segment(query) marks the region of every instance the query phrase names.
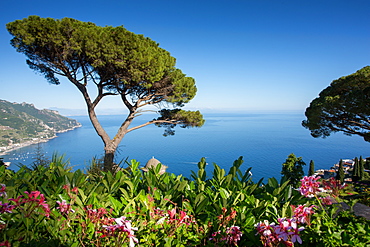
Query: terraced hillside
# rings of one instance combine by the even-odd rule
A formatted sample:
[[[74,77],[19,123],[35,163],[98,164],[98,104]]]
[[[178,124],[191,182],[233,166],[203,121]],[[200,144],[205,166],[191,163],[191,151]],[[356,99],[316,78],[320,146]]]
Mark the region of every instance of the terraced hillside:
[[[42,110],[35,108],[33,104],[23,103],[12,103],[4,100],[0,100],[0,147],[4,147],[16,144],[32,141],[38,142],[41,139],[48,139],[54,137],[56,133],[66,131],[81,126],[76,120],[62,116],[56,111],[44,109]]]

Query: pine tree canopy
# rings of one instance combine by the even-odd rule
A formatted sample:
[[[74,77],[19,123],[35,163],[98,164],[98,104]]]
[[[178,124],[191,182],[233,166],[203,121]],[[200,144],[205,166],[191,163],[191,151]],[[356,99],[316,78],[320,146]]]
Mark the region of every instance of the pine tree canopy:
[[[102,27],[90,22],[83,22],[70,18],[56,19],[31,16],[22,20],[17,20],[7,24],[7,28],[12,37],[11,44],[17,51],[26,55],[29,67],[44,76],[49,83],[58,85],[60,82],[59,77],[64,77],[77,87],[83,96],[86,104],[89,116],[98,134],[102,139],[105,145],[106,157],[108,153],[112,156],[118,145],[127,132],[152,124],[166,128],[165,134],[173,134],[172,128],[176,125],[183,127],[201,127],[204,123],[203,115],[198,111],[187,111],[178,109],[191,100],[196,94],[197,90],[194,79],[185,75],[181,70],[175,67],[176,60],[169,52],[159,47],[159,44],[148,38],[131,32],[120,26],[116,27],[108,26]],[[103,98],[114,95],[120,96],[123,106],[127,108],[129,113],[114,138],[110,138],[104,130],[97,119],[95,108]],[[151,105],[157,107],[158,118],[138,126],[130,127],[133,119],[144,112],[143,108]],[[96,92],[90,93],[88,85],[96,86]]]
[[[320,93],[318,98],[314,99],[306,110],[305,114],[307,119],[302,122],[303,126],[311,131],[311,135],[314,137],[327,137],[333,132],[342,132],[349,135],[358,135],[363,137],[365,141],[370,141],[370,122],[369,118],[370,114],[370,66],[367,66],[350,75],[342,77],[334,81]]]

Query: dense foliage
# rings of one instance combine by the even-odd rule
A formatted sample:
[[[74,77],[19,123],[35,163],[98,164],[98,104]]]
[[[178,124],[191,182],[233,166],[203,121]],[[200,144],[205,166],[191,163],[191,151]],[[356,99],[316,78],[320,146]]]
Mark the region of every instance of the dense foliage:
[[[201,127],[205,121],[199,111],[191,111],[179,110],[183,105],[193,99],[197,91],[194,79],[183,74],[181,70],[175,67],[175,58],[171,56],[169,52],[159,47],[159,44],[148,38],[131,32],[121,26],[115,27],[108,26],[101,27],[89,22],[83,22],[70,18],[56,19],[31,16],[22,20],[17,20],[7,24],[7,28],[12,37],[11,44],[17,51],[26,55],[28,64],[30,68],[45,76],[48,82],[56,85],[60,83],[59,76],[67,78],[77,88],[84,98],[90,119],[97,133],[104,143],[105,155],[105,162],[108,167],[112,165],[115,151],[124,136],[131,131],[152,124],[166,127],[166,134],[173,134],[172,128],[178,124],[182,127]],[[127,109],[128,114],[113,139],[108,135],[98,120],[95,110],[102,99],[111,96],[119,96],[122,102],[123,107]],[[136,126],[130,126],[133,120],[147,110],[145,106],[155,106],[160,110],[156,112],[161,116],[144,124]],[[89,93],[90,84],[96,87],[96,92]]]
[[[241,172],[242,158],[237,159],[228,172],[215,164],[212,175],[206,173],[206,160],[202,159],[198,164],[198,171],[192,173],[191,179],[167,173],[159,175],[160,166],[146,172],[141,172],[138,161],[132,160],[127,167],[114,173],[95,170],[86,174],[80,170],[72,171],[62,157],[55,156],[48,167],[40,166],[31,169],[23,167],[15,173],[0,166],[0,195],[1,199],[0,212],[0,245],[7,246],[92,246],[291,246],[366,246],[370,243],[369,222],[346,211],[338,213],[339,204],[335,203],[345,188],[337,180],[320,181],[314,177],[304,177],[295,190],[288,182],[280,183],[274,178],[267,179],[267,183],[251,181],[249,170]]]
[[[369,119],[370,113],[370,66],[367,66],[350,75],[345,76],[333,81],[328,87],[321,91],[318,98],[314,99],[306,110],[305,114],[307,119],[302,122],[303,126],[311,131],[311,135],[315,137],[327,137],[333,132],[342,132],[349,135],[358,135],[364,138],[365,141],[370,141],[370,123]]]

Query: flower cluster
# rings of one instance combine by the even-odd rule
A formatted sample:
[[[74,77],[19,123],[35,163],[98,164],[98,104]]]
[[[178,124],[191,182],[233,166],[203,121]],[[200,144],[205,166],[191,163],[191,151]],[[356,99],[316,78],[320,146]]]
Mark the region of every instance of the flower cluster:
[[[0,214],[7,213],[12,213],[12,210],[16,207],[15,205],[11,205],[8,203],[2,203],[2,201],[0,201]],[[0,196],[5,197],[7,196],[6,191],[6,186],[4,184],[0,184]]]
[[[5,197],[7,196],[6,191],[6,185],[4,184],[0,184],[0,196]]]
[[[328,180],[323,180],[322,182],[324,189],[331,193],[332,196],[337,197],[339,196],[340,190],[344,189],[346,186],[345,182],[343,185],[340,181],[341,180],[337,180],[333,177],[332,177]]]
[[[11,247],[11,245],[7,240],[3,242],[0,242],[0,246]]]
[[[211,234],[211,238],[208,240],[212,241],[217,247],[219,243],[223,246],[225,243],[229,246],[237,246],[238,240],[239,242],[243,234],[242,233],[239,226],[234,226],[228,227],[226,226],[230,224],[230,222],[234,220],[236,216],[236,212],[232,207],[229,214],[226,208],[222,208],[222,214],[216,217],[218,218],[220,230],[216,231]]]
[[[318,182],[316,181],[320,178],[319,177],[311,176],[305,176],[301,181],[300,193],[306,197],[314,197],[317,193],[322,192],[322,189],[320,189],[320,182]]]
[[[211,236],[212,236],[209,240],[213,242],[216,245],[214,246],[218,246],[218,244],[222,244],[220,245],[224,247],[225,243],[229,246],[237,246],[238,240],[239,242],[243,234],[242,233],[239,226],[230,226],[232,227],[227,227],[225,233],[221,233],[223,232],[220,230],[217,231],[212,233]]]
[[[11,205],[8,203],[2,203],[0,200],[0,214],[7,213],[12,213],[12,210],[16,207],[15,205]]]
[[[327,180],[322,180],[322,183],[318,182],[319,177],[312,176],[308,177],[306,175],[301,181],[301,186],[299,190],[300,190],[301,194],[305,196],[306,197],[316,197],[316,198],[321,201],[319,202],[325,205],[331,205],[333,202],[333,197],[335,198],[339,196],[340,190],[344,189],[346,186],[346,184],[342,184],[339,180],[337,180],[333,177]],[[317,197],[317,194],[321,192],[326,192],[330,193],[330,197],[329,195],[325,197]]]
[[[92,209],[92,207],[93,206],[89,205],[85,208],[86,216],[87,220],[92,223],[98,227],[100,227],[100,225],[106,225],[110,224],[115,221],[111,218],[107,216],[108,212],[105,208]]]
[[[129,238],[129,246],[131,247],[135,246],[135,243],[138,243],[138,240],[133,233],[139,229],[135,227],[133,227],[132,228],[131,221],[125,219],[127,218],[123,216],[119,218],[115,218],[114,220],[116,224],[112,225],[104,225],[103,228],[107,229],[103,233],[102,237],[110,236],[121,237],[119,236],[122,232],[126,234],[127,238]]]
[[[191,217],[193,216],[189,215],[184,211],[180,210],[176,207],[173,208],[166,211],[159,208],[153,208],[150,212],[150,217],[155,220],[157,220],[156,223],[157,225],[161,224],[166,223],[175,227],[179,227],[180,225],[184,224],[188,226],[193,223],[195,223],[195,220]]]
[[[226,229],[226,237],[224,239],[228,245],[237,246],[238,241],[240,241],[242,234],[242,233],[239,226],[231,226]]]
[[[176,208],[175,206],[173,209],[167,211],[168,213],[168,223],[174,223],[175,225],[179,225],[183,224],[190,225],[193,221],[189,215],[184,211],[180,210],[177,210],[179,211],[178,213]]]
[[[66,183],[63,187],[64,191],[65,190],[71,199],[72,198],[75,196],[72,194],[76,194],[77,196],[78,192],[78,187],[75,187],[71,189],[69,185],[67,184]]]
[[[332,205],[333,203],[332,198],[329,196],[325,196],[327,197],[322,197],[318,198],[321,202],[322,203],[325,205]]]
[[[220,222],[220,226],[221,225],[225,226],[236,217],[236,212],[232,207],[229,214],[226,212],[229,211],[225,208],[222,208],[222,214],[218,216],[217,217]]]
[[[302,243],[299,233],[305,228],[302,226],[298,226],[301,224],[310,224],[310,215],[314,214],[314,208],[317,206],[313,205],[308,207],[304,205],[299,205],[297,206],[291,205],[294,214],[292,218],[279,218],[277,226],[274,222],[270,224],[267,220],[266,220],[255,225],[257,233],[261,235],[261,240],[264,244],[264,246],[274,246],[280,244],[287,246],[292,246],[294,242]]]
[[[107,241],[115,240],[116,245],[120,246],[128,240],[130,244],[128,246],[133,247],[138,241],[134,234],[134,230],[137,230],[137,228],[131,226],[131,221],[128,220],[123,216],[119,218],[113,218],[109,216],[112,212],[112,208],[110,212],[105,208],[101,207],[93,210],[92,205],[88,205],[84,210],[86,216],[84,222],[81,222],[81,226],[85,229],[90,228],[92,223],[96,236],[100,239],[110,238],[111,240],[108,239]],[[67,202],[63,200],[62,202],[57,202],[59,205],[59,211],[68,213],[69,212],[73,212],[73,209],[71,209],[71,205],[66,203]],[[99,239],[97,243],[101,241]],[[87,235],[83,237],[88,237]]]
[[[313,205],[309,206],[311,207],[307,207],[303,205],[299,205],[297,206],[291,205],[294,214],[293,218],[298,222],[301,224],[310,224],[310,215],[314,214],[315,213],[313,209],[317,206]]]
[[[20,210],[24,212],[24,216],[27,217],[25,218],[30,217],[33,212],[41,208],[45,216],[49,217],[50,215],[50,208],[48,204],[46,203],[44,195],[39,191],[35,191],[29,192],[25,191],[26,196],[25,197],[21,195],[16,198],[10,198],[9,201],[11,201],[15,202],[15,207],[20,209]]]
[[[60,206],[56,207],[62,214],[68,214],[69,212],[73,212],[75,211],[71,208],[71,204],[67,203],[66,200],[61,200],[63,201],[56,201],[56,203]]]
[[[305,228],[303,226],[299,227],[296,221],[293,217],[292,219],[286,218],[279,218],[278,220],[279,224],[277,225],[274,223],[269,224],[268,220],[262,221],[255,225],[257,233],[261,235],[261,240],[264,246],[277,246],[280,244],[287,246],[293,246],[294,242],[302,243],[299,233]]]
[[[9,203],[2,203],[2,201],[0,201],[0,214],[8,213],[12,213],[12,211],[15,207],[15,205],[9,205]],[[4,184],[0,184],[1,188],[0,189],[0,196],[5,197],[7,196],[6,191],[6,187]],[[6,227],[6,223],[1,220],[0,221],[0,230],[4,230]],[[4,242],[0,242],[0,246],[4,246],[9,247],[11,246],[9,242],[7,240]]]

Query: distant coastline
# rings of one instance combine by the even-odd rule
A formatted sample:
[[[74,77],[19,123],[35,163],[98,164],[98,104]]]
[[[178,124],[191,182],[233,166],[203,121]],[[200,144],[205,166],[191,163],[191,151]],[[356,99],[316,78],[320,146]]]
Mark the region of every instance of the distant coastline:
[[[66,132],[71,131],[82,126],[79,122],[78,125],[72,127],[64,130],[58,131],[55,132],[54,136],[47,138],[33,138],[32,140],[24,141],[26,142],[12,144],[5,147],[1,147],[0,152],[0,156],[5,155],[6,155],[10,152],[24,147],[40,143],[48,142],[50,140],[56,138],[58,133],[62,133]]]
[[[153,156],[168,166],[167,172],[182,175],[188,178],[192,175],[191,171],[197,171],[197,164],[202,157],[206,157],[207,165],[207,174],[212,174],[213,168],[213,162],[227,171],[238,157],[243,156],[242,171],[252,167],[253,181],[257,181],[262,178],[281,178],[281,165],[292,152],[308,164],[311,159],[315,162],[315,170],[328,169],[342,158],[348,159],[361,156],[370,158],[369,149],[369,143],[364,142],[362,138],[354,136],[350,137],[342,134],[334,134],[327,139],[313,138],[307,130],[301,127],[302,113],[284,114],[205,114],[206,122],[202,128],[192,128],[188,129],[176,128],[176,136],[162,137],[163,129],[150,125],[129,134],[125,137],[116,156],[118,162],[125,160],[129,161],[133,159],[143,165]],[[75,120],[82,124],[81,128],[61,134],[56,138],[41,145],[43,153],[49,156],[56,152],[65,156],[74,168],[84,170],[94,157],[101,157],[104,153],[104,146],[95,131],[88,116],[76,116]],[[17,164],[32,164],[35,144],[10,152],[4,156],[4,161],[12,162],[10,169],[18,170]],[[98,117],[109,135],[114,135],[122,123],[122,115],[109,115]],[[137,125],[144,123],[147,119],[143,118],[137,118]],[[307,172],[309,166],[305,166],[303,171]]]

